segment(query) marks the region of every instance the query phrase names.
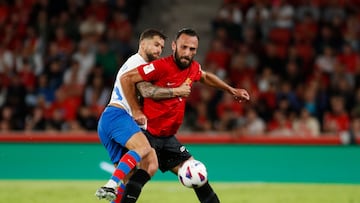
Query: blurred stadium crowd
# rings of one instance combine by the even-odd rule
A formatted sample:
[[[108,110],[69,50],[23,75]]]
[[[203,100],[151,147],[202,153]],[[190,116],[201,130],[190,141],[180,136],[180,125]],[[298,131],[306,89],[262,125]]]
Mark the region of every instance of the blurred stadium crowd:
[[[53,130],[57,131],[78,130],[96,130],[98,116],[106,104],[112,87],[112,83],[118,68],[130,54],[135,53],[130,43],[133,33],[133,29],[138,19],[140,9],[143,4],[142,0],[111,0],[107,1],[99,0],[66,0],[62,1],[48,0],[18,0],[12,1],[0,0],[0,111],[0,127],[1,131],[12,130],[27,130],[34,131]]]
[[[328,134],[336,134],[348,131],[359,135],[360,103],[360,43],[359,39],[360,29],[360,1],[355,0],[224,0],[222,4],[211,23],[213,36],[209,49],[205,57],[204,66],[235,86],[247,89],[250,93],[252,101],[248,104],[238,105],[229,95],[202,87],[201,91],[194,89],[190,102],[187,121],[189,129],[202,131],[207,130],[234,131],[240,135],[261,135],[265,134],[279,136],[316,136]]]
[[[356,134],[360,134],[360,2],[356,0],[229,0],[222,0],[222,5],[209,22],[212,26],[212,40],[203,62],[203,68],[216,74],[234,86],[247,89],[251,96],[251,102],[239,105],[229,95],[201,85],[195,85],[191,96],[188,100],[186,117],[181,131],[231,131],[240,135],[315,136],[334,134],[350,130]],[[143,1],[139,0],[71,0],[61,1],[39,0],[18,0],[12,1],[0,0],[0,131],[77,131],[96,130],[98,117],[108,101],[116,71],[128,56],[137,50],[130,43]]]

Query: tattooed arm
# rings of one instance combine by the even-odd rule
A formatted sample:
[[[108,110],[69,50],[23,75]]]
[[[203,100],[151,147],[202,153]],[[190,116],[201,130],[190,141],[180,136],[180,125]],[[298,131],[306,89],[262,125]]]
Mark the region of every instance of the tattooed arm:
[[[142,97],[147,98],[151,98],[155,100],[166,99],[180,96],[185,97],[189,96],[191,90],[190,89],[189,83],[188,81],[184,82],[181,86],[174,88],[165,88],[156,86],[149,82],[142,81],[142,82],[137,83],[136,86],[140,93]]]

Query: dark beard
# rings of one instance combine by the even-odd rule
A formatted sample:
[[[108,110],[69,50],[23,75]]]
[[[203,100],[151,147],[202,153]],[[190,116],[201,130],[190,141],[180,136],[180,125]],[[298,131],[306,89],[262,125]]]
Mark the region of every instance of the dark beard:
[[[151,62],[157,59],[158,58],[151,54],[146,54],[148,61],[149,62]]]
[[[175,62],[180,69],[183,70],[189,67],[192,62],[192,60],[189,60],[191,61],[187,64],[181,62],[179,57],[176,51],[175,54],[174,58]]]

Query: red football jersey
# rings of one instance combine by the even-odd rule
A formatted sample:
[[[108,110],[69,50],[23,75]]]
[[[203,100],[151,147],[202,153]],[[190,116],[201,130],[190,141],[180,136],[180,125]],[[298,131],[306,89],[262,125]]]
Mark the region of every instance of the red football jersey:
[[[153,100],[149,98],[144,98],[143,113],[148,117],[147,130],[155,136],[168,136],[176,134],[181,124],[182,124],[185,110],[185,99],[180,97],[175,98],[159,100]],[[191,79],[190,87],[194,81],[199,81],[201,77],[201,67],[199,63],[195,61],[187,68],[183,70],[178,68],[172,56],[168,56],[168,57],[156,60],[148,64],[142,65],[137,68],[143,79],[157,86],[171,88],[178,87],[185,82],[187,78]]]

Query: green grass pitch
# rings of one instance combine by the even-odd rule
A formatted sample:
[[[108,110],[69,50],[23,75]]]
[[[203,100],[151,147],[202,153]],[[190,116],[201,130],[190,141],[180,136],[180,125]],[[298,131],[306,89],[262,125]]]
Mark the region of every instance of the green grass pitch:
[[[212,184],[222,203],[360,203],[360,185],[354,184],[313,184],[257,183],[224,183],[214,182]],[[20,203],[106,203],[106,200],[98,200],[94,195],[95,190],[105,182],[103,181],[70,181],[46,180],[42,181],[38,180],[0,180],[0,202],[7,203],[13,202]],[[198,202],[193,191],[180,185],[178,182],[156,182],[154,181],[147,184],[143,190],[141,197],[137,203],[194,203]]]

